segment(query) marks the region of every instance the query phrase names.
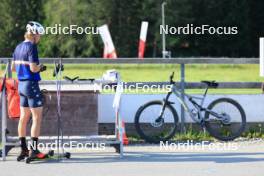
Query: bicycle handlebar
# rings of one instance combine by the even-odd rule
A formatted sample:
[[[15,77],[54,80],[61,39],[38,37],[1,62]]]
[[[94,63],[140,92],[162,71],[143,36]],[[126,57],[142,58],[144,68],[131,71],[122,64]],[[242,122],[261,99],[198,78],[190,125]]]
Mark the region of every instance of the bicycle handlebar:
[[[67,81],[69,81],[73,83],[77,80],[78,81],[87,81],[94,82],[95,80],[95,78],[81,79],[80,80],[79,76],[72,78],[71,78],[67,76],[62,77]]]
[[[62,77],[67,81],[69,81],[73,82],[78,79],[79,79],[79,76],[72,78],[71,78],[67,76]]]

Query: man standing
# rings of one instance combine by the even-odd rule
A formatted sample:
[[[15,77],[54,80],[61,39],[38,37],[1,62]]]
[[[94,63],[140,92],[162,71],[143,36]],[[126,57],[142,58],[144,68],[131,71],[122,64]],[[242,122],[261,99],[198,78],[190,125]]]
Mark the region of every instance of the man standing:
[[[16,161],[20,161],[24,159],[28,156],[41,159],[45,157],[45,154],[39,152],[37,145],[38,145],[38,138],[40,134],[40,130],[42,115],[43,104],[42,95],[39,86],[39,81],[41,80],[40,73],[41,72],[46,70],[46,66],[39,63],[37,44],[39,43],[41,34],[44,34],[44,29],[42,25],[37,22],[31,21],[26,26],[25,40],[17,46],[13,54],[12,69],[14,71],[16,71],[19,82],[18,89],[19,87],[20,103],[20,118],[18,128],[18,133],[20,141],[21,147],[21,152]],[[32,115],[31,137],[32,143],[30,147],[30,153],[26,142],[26,127],[31,115]]]

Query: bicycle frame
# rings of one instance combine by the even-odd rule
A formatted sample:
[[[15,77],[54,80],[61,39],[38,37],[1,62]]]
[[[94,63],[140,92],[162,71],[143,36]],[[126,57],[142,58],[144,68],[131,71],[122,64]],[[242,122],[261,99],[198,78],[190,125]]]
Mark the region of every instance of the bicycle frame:
[[[203,108],[205,98],[206,98],[209,87],[206,88],[204,94],[203,93],[202,97],[192,96],[185,93],[181,94],[183,93],[177,87],[175,83],[173,83],[172,86],[170,93],[169,91],[164,101],[164,105],[167,103],[172,104],[174,103],[172,102],[170,102],[169,99],[170,95],[173,93],[176,97],[177,100],[187,113],[188,113],[194,122],[200,123],[204,121],[204,116],[202,116],[202,112],[205,111],[206,111],[215,116],[219,118],[222,118],[218,116],[220,115],[218,114],[213,112],[206,108]],[[184,100],[187,96],[188,101],[191,102],[195,109],[191,109],[188,105]],[[163,106],[162,113],[161,111],[161,116],[163,115],[165,108],[165,106]],[[201,102],[199,105],[194,99],[200,100]],[[196,110],[196,112],[193,111]],[[196,117],[197,115],[197,119]]]

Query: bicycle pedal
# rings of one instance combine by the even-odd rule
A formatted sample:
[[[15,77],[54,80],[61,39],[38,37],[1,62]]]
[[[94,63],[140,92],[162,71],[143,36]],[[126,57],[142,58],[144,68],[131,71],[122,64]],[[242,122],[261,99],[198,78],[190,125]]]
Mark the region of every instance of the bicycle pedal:
[[[201,120],[200,124],[202,128],[205,128],[205,121],[203,120]]]

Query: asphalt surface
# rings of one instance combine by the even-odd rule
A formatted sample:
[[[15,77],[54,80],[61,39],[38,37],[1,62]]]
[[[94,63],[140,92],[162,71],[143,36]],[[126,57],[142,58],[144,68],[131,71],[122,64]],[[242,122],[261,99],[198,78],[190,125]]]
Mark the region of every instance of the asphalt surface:
[[[138,175],[149,176],[173,176],[177,175],[192,176],[192,175],[199,176],[211,175],[218,176],[232,175],[233,176],[260,176],[264,175],[264,142],[261,140],[256,140],[252,141],[227,143],[229,147],[223,146],[223,143],[216,143],[218,147],[210,148],[208,145],[196,148],[175,148],[176,145],[170,145],[170,147],[165,148],[161,148],[160,145],[135,145],[125,147],[124,157],[120,158],[118,154],[114,153],[114,149],[108,148],[102,151],[95,151],[88,149],[80,151],[72,151],[72,159],[59,161],[54,159],[52,160],[41,161],[28,164],[24,162],[16,162],[16,156],[19,149],[13,149],[5,162],[0,161],[0,176],[57,176],[85,176],[90,175],[97,176],[134,176]]]

